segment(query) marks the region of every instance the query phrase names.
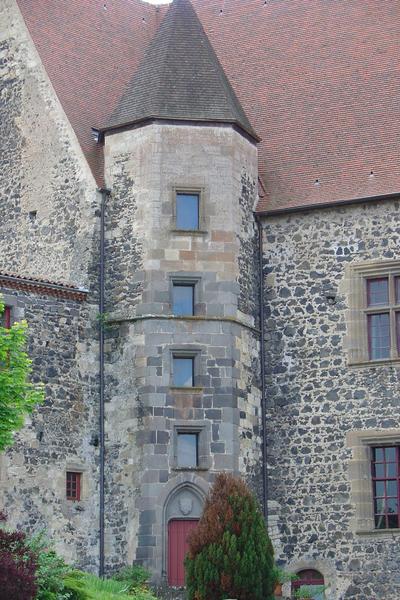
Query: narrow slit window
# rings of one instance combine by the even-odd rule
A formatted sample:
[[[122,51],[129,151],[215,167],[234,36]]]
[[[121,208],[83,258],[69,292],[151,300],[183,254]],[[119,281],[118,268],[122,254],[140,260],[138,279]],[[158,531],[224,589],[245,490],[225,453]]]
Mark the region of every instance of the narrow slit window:
[[[200,193],[188,193],[178,192],[176,195],[176,225],[177,229],[186,230],[199,230],[200,214]]]
[[[194,433],[178,432],[177,439],[177,463],[178,467],[185,468],[194,468],[198,466],[198,433]]]
[[[177,316],[194,316],[194,285],[188,284],[174,283],[172,292],[173,298],[173,314]]]
[[[66,474],[66,496],[67,500],[80,501],[81,497],[81,473],[68,471]]]
[[[179,387],[194,387],[194,357],[173,356],[173,385]]]

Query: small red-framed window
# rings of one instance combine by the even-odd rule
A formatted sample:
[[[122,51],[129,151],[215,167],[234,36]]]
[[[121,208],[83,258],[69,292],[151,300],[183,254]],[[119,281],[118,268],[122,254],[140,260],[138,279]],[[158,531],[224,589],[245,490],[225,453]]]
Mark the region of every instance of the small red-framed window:
[[[66,474],[66,496],[67,500],[80,501],[81,497],[81,473],[77,472],[68,471]]]
[[[11,307],[9,306],[5,306],[5,307],[1,320],[0,324],[4,327],[8,329],[11,328]]]

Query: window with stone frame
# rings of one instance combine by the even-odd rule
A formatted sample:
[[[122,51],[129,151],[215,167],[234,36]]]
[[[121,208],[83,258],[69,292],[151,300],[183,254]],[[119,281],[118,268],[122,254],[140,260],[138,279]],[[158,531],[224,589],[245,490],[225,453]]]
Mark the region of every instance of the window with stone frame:
[[[371,533],[379,534],[389,530],[392,534],[400,532],[400,429],[353,431],[348,433],[346,437],[348,446],[352,452],[348,470],[351,488],[351,500],[355,510],[351,525],[353,531],[360,534]]]
[[[194,468],[198,467],[199,443],[199,431],[177,431],[177,466],[180,468]]]
[[[172,287],[172,311],[175,316],[194,316],[195,298],[195,284],[191,282],[178,281],[174,281]]]
[[[173,229],[178,232],[199,233],[204,233],[203,227],[204,225],[204,189],[200,187],[173,187]]]
[[[198,230],[200,227],[200,194],[196,192],[176,192],[176,228],[182,230]]]
[[[386,261],[382,262],[361,263],[350,267],[349,313],[348,324],[349,334],[348,338],[349,360],[350,364],[395,361],[400,359],[400,261]]]
[[[191,355],[173,354],[173,362],[172,381],[174,387],[186,387],[193,388],[195,384],[195,356]]]
[[[181,420],[174,423],[173,438],[173,442],[171,446],[172,453],[171,457],[173,468],[180,470],[188,470],[192,469],[201,470],[205,470],[209,469],[211,464],[210,449],[210,422],[203,421],[189,422]]]

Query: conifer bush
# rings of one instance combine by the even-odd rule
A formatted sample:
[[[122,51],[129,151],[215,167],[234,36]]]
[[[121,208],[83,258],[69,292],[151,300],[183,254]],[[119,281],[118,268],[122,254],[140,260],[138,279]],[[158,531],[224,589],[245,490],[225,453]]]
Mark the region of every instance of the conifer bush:
[[[187,590],[189,600],[222,600],[230,598],[240,600],[273,600],[273,592],[276,581],[276,572],[274,565],[273,550],[258,503],[243,481],[229,474],[219,474],[206,502],[202,516],[197,527],[189,537],[189,550],[185,561]]]

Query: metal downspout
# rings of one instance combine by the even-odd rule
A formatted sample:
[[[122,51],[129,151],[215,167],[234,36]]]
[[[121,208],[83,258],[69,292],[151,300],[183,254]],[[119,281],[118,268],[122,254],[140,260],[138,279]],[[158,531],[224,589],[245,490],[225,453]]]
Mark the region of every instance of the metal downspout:
[[[263,512],[266,523],[268,527],[268,471],[267,467],[268,453],[266,427],[266,395],[265,372],[265,326],[264,319],[263,276],[263,234],[261,222],[257,215],[255,215],[258,228],[259,252],[259,307],[260,329],[260,349],[261,371],[261,407],[262,429],[262,465],[263,487]]]
[[[105,519],[104,515],[105,501],[104,487],[105,481],[105,435],[104,437],[105,425],[104,396],[105,381],[104,370],[104,338],[105,278],[105,215],[106,199],[111,193],[109,189],[103,188],[98,190],[101,194],[100,217],[100,254],[99,277],[99,381],[99,393],[100,397],[99,402],[99,477],[99,576],[104,577],[104,541]]]

